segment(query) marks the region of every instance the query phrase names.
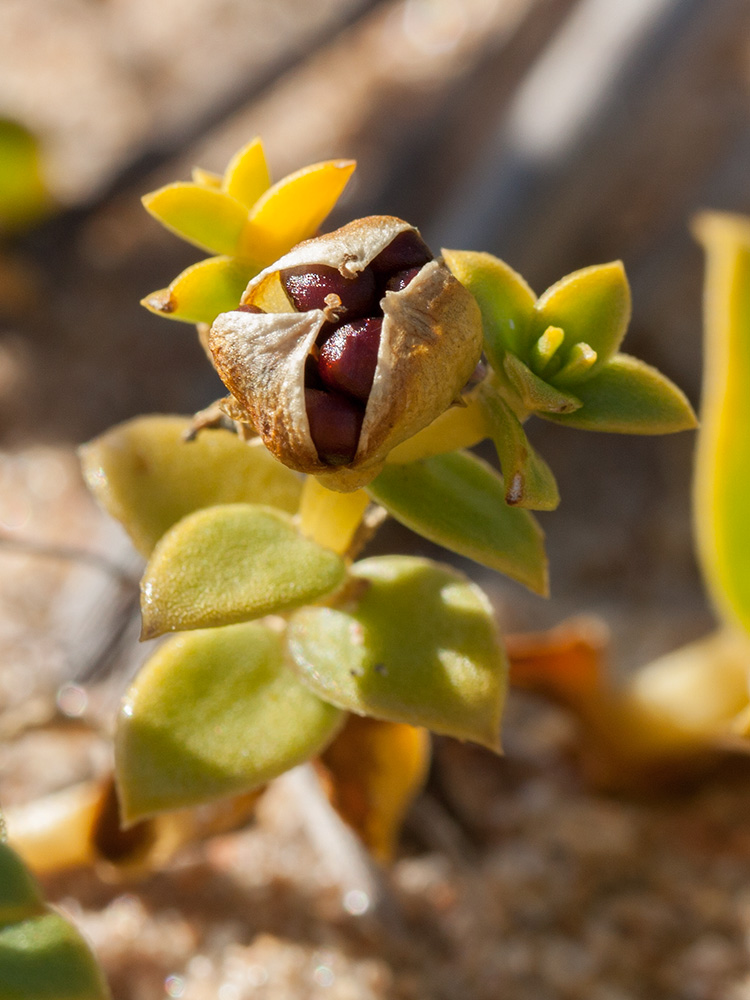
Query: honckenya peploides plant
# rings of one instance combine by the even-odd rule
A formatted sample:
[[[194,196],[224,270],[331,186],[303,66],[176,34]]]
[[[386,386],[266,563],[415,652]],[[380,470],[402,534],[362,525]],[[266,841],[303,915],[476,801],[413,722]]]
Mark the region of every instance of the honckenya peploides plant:
[[[507,669],[505,650],[488,600],[477,586],[450,566],[402,555],[357,558],[386,513],[435,543],[508,575],[540,594],[548,591],[543,536],[532,510],[552,510],[559,501],[553,473],[527,440],[523,424],[532,415],[582,429],[653,434],[692,428],[695,418],[683,394],[654,368],[618,351],[631,314],[628,284],[620,262],[585,268],[561,279],[539,298],[509,266],[488,253],[430,249],[410,223],[386,215],[360,219],[324,236],[316,234],[355,165],[345,160],[307,167],[271,187],[259,140],[237,153],[223,177],[196,170],[193,182],[172,184],[144,198],[147,209],[174,231],[214,254],[144,300],[149,309],[200,326],[202,340],[229,394],[193,419],[152,415],[118,426],[83,448],[84,471],[97,498],[124,526],[148,562],[142,584],[143,636],[150,639],[167,634],[126,694],[116,735],[116,779],[125,821],[248,792],[307,759],[325,769],[335,804],[380,858],[391,855],[401,816],[426,769],[429,729],[498,750]],[[502,474],[466,450],[486,437],[495,442]]]

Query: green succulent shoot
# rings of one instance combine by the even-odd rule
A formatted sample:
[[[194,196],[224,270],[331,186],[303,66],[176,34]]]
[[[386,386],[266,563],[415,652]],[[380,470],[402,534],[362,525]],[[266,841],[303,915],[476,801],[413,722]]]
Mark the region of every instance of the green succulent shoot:
[[[428,752],[424,728],[498,750],[508,662],[490,601],[462,572],[431,560],[394,555],[358,558],[385,513],[447,550],[505,574],[539,594],[547,594],[547,566],[542,530],[530,509],[551,510],[559,499],[552,471],[528,443],[522,424],[531,413],[583,427],[654,434],[692,427],[694,415],[681,392],[654,370],[617,352],[629,318],[629,293],[621,265],[590,268],[562,280],[537,301],[521,277],[490,255],[449,251],[436,258],[413,227],[393,217],[371,217],[291,248],[319,225],[342,188],[343,160],[307,169],[268,191],[259,143],[238,153],[223,178],[199,172],[191,185],[170,185],[144,201],[173,230],[221,255],[190,269],[145,304],[167,316],[211,325],[204,340],[231,395],[222,402],[223,421],[151,415],[112,429],[82,449],[84,473],[100,504],[121,521],[147,562],[142,585],[143,637],[166,636],[126,694],[116,737],[117,783],[126,821],[249,791],[313,756],[333,775],[334,803],[380,857],[392,851],[400,818],[424,776]],[[466,450],[489,436],[496,445],[503,473]],[[363,815],[351,802],[370,802]]]
[[[704,305],[704,360],[701,417],[693,475],[693,514],[696,551],[706,587],[717,614],[718,627],[708,635],[673,650],[637,670],[623,687],[615,688],[604,673],[599,652],[583,635],[576,652],[574,625],[553,635],[537,637],[524,652],[526,660],[514,674],[516,681],[563,702],[579,715],[595,742],[597,767],[610,784],[647,784],[650,789],[672,776],[682,781],[726,749],[746,751],[750,728],[750,486],[750,405],[747,388],[750,377],[750,218],[708,211],[697,218],[693,229],[706,254]]]

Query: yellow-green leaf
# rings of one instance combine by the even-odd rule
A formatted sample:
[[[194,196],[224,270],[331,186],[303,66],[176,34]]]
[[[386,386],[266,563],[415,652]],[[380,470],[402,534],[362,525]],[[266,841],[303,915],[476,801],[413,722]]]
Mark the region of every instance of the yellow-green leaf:
[[[285,612],[329,593],[341,585],[345,576],[345,564],[338,555],[303,537],[293,525],[290,518],[276,509],[249,504],[229,504],[197,511],[174,525],[157,544],[141,584],[143,627],[143,638],[152,638],[166,632],[228,625],[271,614]]]
[[[394,518],[424,537],[453,551],[506,574],[540,594],[547,594],[547,565],[541,528],[528,511],[506,506],[504,479],[484,462],[467,452],[455,452],[437,456],[405,466],[388,466],[368,487],[368,491]]]
[[[748,707],[750,696],[748,689],[748,666],[750,662],[750,638],[742,632],[721,629],[706,637],[666,654],[636,672],[627,692],[629,706],[642,716],[644,730],[650,727],[658,731],[673,731],[674,737],[704,740],[716,739],[728,733],[734,719]]]
[[[350,160],[334,160],[308,166],[287,176],[267,190],[255,204],[242,236],[241,254],[252,260],[270,264],[300,241],[313,236],[337,201],[357,164]]]
[[[640,360],[623,354],[617,354],[591,378],[576,385],[576,393],[582,405],[576,412],[560,414],[539,411],[540,417],[581,429],[634,434],[652,435],[675,432],[694,428],[696,424],[695,414],[683,392],[656,369]]]
[[[169,809],[198,804],[249,791],[319,752],[343,723],[343,713],[313,695],[283,662],[283,636],[256,622],[171,637],[145,664],[125,698],[116,736],[116,774],[124,815],[129,822]]]
[[[465,406],[452,406],[435,419],[431,424],[403,442],[390,452],[386,462],[397,464],[406,464],[450,451],[472,447],[488,436],[488,429],[483,411],[476,392],[465,397]]]
[[[536,296],[522,277],[503,261],[486,252],[443,250],[442,254],[446,264],[459,281],[474,295],[480,307],[484,329],[484,347],[488,360],[497,371],[501,370],[504,352],[509,350],[515,353],[523,353],[527,345],[528,331]]]
[[[109,1000],[110,994],[103,977],[88,947],[76,929],[58,914],[50,911],[0,930],[0,1000]]]
[[[270,186],[270,178],[261,138],[255,138],[235,153],[230,161],[224,176],[224,189],[234,198],[250,209]]]
[[[566,414],[577,410],[581,405],[580,400],[575,396],[553,386],[533,373],[517,356],[507,352],[504,358],[502,372],[506,375],[511,386],[518,396],[526,410],[541,415],[549,413]]]
[[[385,863],[391,862],[395,852],[401,827],[408,808],[421,789],[427,776],[430,756],[430,739],[426,729],[350,714],[342,730],[323,752],[320,758],[326,779],[325,786],[334,808],[357,833],[375,857]]]
[[[0,233],[12,232],[35,222],[51,208],[52,201],[42,176],[40,150],[36,138],[22,124],[0,118]]]
[[[210,325],[220,313],[236,309],[248,282],[257,272],[257,268],[236,258],[221,256],[206,259],[187,268],[167,288],[152,293],[140,302],[152,312],[167,318],[193,324],[205,323]]]
[[[706,583],[716,607],[727,620],[738,622],[750,632],[750,218],[708,212],[698,218],[694,229],[707,254],[704,302],[704,361],[701,418],[694,476],[694,522],[698,553]]]
[[[306,476],[300,503],[299,526],[302,534],[319,544],[340,554],[346,553],[361,523],[370,500],[365,490],[358,490],[348,493],[341,493],[328,490],[313,476]]]
[[[506,487],[505,501],[510,505],[539,510],[554,510],[559,504],[559,493],[554,476],[548,465],[532,447],[519,420],[490,380],[486,380],[480,387],[480,398],[499,458]]]
[[[40,914],[44,907],[43,899],[38,885],[19,857],[7,844],[0,842],[0,928],[10,925]],[[0,986],[2,983],[2,970],[0,966]]]
[[[300,478],[273,458],[263,447],[246,443],[230,431],[219,429],[204,430],[191,442],[182,439],[192,423],[188,418],[158,415],[140,417],[114,427],[82,448],[80,452],[84,474],[90,488],[101,505],[124,526],[139,551],[148,557],[159,538],[174,524],[186,515],[201,508],[236,502],[261,503],[291,513],[297,512],[302,486]]]
[[[349,606],[338,608],[305,608],[296,613],[290,623],[288,641],[290,651],[302,678],[319,697],[358,714],[421,726],[498,750],[500,721],[506,687],[507,665],[489,601],[481,590],[455,570],[416,557],[392,556],[364,560],[352,568],[353,577],[363,582],[361,593]]]
[[[582,341],[597,353],[597,360],[590,370],[595,372],[618,350],[627,329],[631,312],[631,300],[629,287],[622,261],[617,261],[607,264],[590,266],[567,275],[548,289],[535,304],[532,339],[536,340],[550,326],[562,328],[565,334],[565,344],[560,350],[564,352]]]
[[[215,254],[236,255],[248,216],[247,207],[225,192],[201,185],[187,182],[175,182],[145,196],[142,200],[145,208],[166,227],[184,239],[202,249]]]

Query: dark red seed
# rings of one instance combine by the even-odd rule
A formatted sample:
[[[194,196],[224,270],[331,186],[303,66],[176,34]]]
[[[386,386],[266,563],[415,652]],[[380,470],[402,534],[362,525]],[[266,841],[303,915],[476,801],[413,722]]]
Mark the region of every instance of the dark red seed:
[[[345,277],[335,268],[321,265],[315,267],[305,266],[283,270],[280,274],[281,280],[296,309],[301,312],[316,309],[324,309],[332,303],[326,298],[332,294],[338,297],[342,305],[341,316],[350,319],[366,315],[377,307],[376,287],[374,274],[367,268],[351,279]]]
[[[308,354],[305,365],[305,371],[304,384],[306,388],[324,389],[325,386],[320,377],[318,367],[318,362],[316,358]]]
[[[394,273],[385,284],[385,290],[396,292],[403,290],[417,275],[421,269],[419,266]]]
[[[254,305],[248,304],[242,304],[237,307],[236,311],[258,314],[264,313],[266,311]]]
[[[339,326],[320,349],[319,374],[324,384],[334,390],[346,393],[364,402],[368,399],[376,368],[383,319],[377,318],[368,318]]]
[[[370,266],[378,274],[398,272],[408,269],[422,266],[434,258],[432,253],[418,234],[411,231],[406,231],[397,235],[391,243],[372,261]]]
[[[357,450],[364,412],[363,408],[352,399],[332,392],[323,391],[312,388],[305,388],[306,409],[312,439],[321,461],[333,466],[349,464],[353,459]]]

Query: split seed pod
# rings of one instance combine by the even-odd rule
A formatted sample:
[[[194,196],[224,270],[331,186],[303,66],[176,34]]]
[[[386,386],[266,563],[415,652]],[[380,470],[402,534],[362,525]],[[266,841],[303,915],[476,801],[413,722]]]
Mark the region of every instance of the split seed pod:
[[[238,310],[217,316],[207,341],[217,370],[233,397],[232,410],[254,427],[268,449],[287,467],[318,476],[327,487],[345,492],[364,486],[379,473],[390,450],[425,427],[456,401],[475,368],[482,350],[481,316],[475,300],[440,260],[434,260],[415,228],[395,217],[371,217],[357,220],[332,233],[303,242],[249,282]]]

